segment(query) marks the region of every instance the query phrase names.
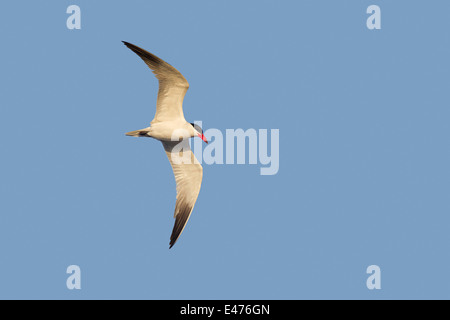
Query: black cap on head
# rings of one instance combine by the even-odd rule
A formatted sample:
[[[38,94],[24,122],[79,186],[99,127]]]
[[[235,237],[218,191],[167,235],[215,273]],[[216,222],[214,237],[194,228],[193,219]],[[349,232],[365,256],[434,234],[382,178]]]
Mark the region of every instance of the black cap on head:
[[[203,134],[203,131],[201,127],[193,123],[190,123],[195,129],[196,130],[201,133]]]

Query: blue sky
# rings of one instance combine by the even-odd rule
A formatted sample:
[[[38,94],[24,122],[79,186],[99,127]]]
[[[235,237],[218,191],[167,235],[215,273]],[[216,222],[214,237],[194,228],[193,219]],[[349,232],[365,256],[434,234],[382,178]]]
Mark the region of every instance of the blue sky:
[[[0,171],[0,298],[123,299],[450,299],[449,257],[450,237],[449,229],[450,153],[448,145],[450,41],[448,35],[449,1],[228,1],[120,1],[9,1],[1,4],[0,25],[2,43],[0,83],[0,132],[2,151]],[[173,64],[191,83],[183,105],[187,121],[202,120],[204,129],[280,129],[280,170],[276,176],[260,176],[260,165],[205,165],[202,190],[189,223],[175,247],[168,249],[175,198],[175,184],[169,164],[159,141],[126,137],[125,132],[146,127],[154,115],[157,89],[157,81],[139,58],[120,42],[124,40],[142,47]],[[71,291],[66,288],[66,267],[79,264],[82,272],[82,289]],[[66,8],[73,3],[81,7],[82,30],[66,29]],[[382,30],[368,30],[366,8],[374,3],[381,7]],[[380,265],[382,290],[367,290],[367,266]]]

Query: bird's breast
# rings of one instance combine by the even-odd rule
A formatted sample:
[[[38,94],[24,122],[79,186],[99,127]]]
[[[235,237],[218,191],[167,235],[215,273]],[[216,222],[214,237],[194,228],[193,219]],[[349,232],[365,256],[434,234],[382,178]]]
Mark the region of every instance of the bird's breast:
[[[184,123],[176,121],[178,122],[162,122],[152,123],[149,132],[150,136],[158,140],[163,141],[178,141],[184,138],[188,138],[192,136],[191,132],[189,132],[189,128]]]

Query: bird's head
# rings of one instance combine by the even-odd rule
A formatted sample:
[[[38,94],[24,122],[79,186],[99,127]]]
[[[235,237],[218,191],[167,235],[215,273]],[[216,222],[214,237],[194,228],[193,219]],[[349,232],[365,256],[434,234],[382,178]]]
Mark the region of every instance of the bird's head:
[[[194,130],[195,134],[205,142],[208,143],[208,142],[205,136],[204,136],[202,128],[198,125],[193,123],[190,123]]]

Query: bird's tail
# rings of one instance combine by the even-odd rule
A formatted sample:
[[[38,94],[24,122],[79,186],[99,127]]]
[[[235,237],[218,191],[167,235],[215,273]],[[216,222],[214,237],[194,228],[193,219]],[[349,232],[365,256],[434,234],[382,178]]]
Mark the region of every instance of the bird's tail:
[[[127,136],[140,137],[147,137],[151,136],[149,135],[150,127],[146,128],[129,132],[126,133]]]

